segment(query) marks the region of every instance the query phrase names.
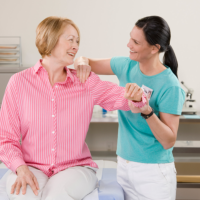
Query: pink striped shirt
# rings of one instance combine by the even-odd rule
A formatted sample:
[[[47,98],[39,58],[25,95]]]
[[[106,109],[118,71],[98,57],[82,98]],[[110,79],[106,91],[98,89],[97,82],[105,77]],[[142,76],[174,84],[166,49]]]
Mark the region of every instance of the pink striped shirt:
[[[57,83],[52,87],[49,80],[47,71],[41,65],[41,59],[35,66],[12,76],[7,86],[3,100],[0,115],[0,159],[5,163],[7,167],[14,171],[21,165],[26,165],[35,167],[43,171],[46,175],[50,177],[60,171],[73,166],[88,166],[98,168],[97,164],[93,161],[89,150],[85,140],[88,130],[93,111],[93,105],[99,105],[108,110],[130,110],[128,102],[124,97],[124,88],[110,82],[100,80],[98,76],[92,73],[87,81],[83,84],[77,79],[75,70],[66,68],[67,72],[67,76],[65,82]],[[20,137],[23,143],[20,146]]]
[[[128,102],[124,97],[125,89],[113,83],[105,81],[101,81],[98,76],[92,73],[87,81],[83,84],[77,79],[75,70],[66,68],[67,72],[67,76],[65,82],[57,83],[52,87],[49,80],[47,71],[41,65],[41,59],[35,66],[12,76],[7,86],[3,100],[0,115],[0,158],[6,165],[10,169],[15,172],[20,165],[26,165],[35,167],[41,170],[49,177],[69,167],[78,166],[88,166],[98,168],[95,162],[93,162],[91,155],[85,140],[92,115],[94,105],[99,105],[108,110],[114,110],[118,109],[125,110],[130,110]],[[20,137],[23,143],[20,146]]]

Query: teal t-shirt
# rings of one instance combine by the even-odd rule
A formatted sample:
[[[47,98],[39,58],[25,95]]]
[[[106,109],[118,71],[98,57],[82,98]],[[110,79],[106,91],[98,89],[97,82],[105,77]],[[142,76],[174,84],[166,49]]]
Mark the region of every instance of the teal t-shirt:
[[[169,67],[165,70],[157,75],[151,76],[147,76],[142,73],[139,67],[139,63],[133,60],[128,57],[113,57],[110,63],[112,70],[119,80],[121,86],[125,87],[126,83],[135,83],[139,86],[145,85],[149,88],[153,89],[152,95],[149,103],[158,117],[160,112],[178,115],[181,115],[182,109],[183,104],[185,99],[185,94],[184,90],[180,87],[180,83]],[[119,110],[118,113],[119,125],[118,134],[117,155],[127,160],[136,162],[145,163],[169,163],[174,161],[172,152],[173,148],[166,150],[163,147],[160,143],[155,137],[149,127],[145,119],[141,117],[140,113],[135,114],[130,111],[123,111]]]

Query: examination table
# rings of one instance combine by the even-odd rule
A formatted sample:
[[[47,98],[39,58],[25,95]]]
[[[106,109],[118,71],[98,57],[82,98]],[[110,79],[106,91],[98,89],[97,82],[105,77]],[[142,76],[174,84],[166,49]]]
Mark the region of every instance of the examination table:
[[[97,176],[99,181],[98,184],[98,188],[84,198],[83,200],[124,200],[124,195],[123,190],[119,184],[117,182],[116,177],[117,167],[117,163],[111,161],[95,160],[95,161],[99,167],[99,169],[97,172]],[[6,167],[2,162],[0,165],[0,200],[9,200],[7,195],[6,192],[6,179],[8,175],[11,171],[8,169]]]

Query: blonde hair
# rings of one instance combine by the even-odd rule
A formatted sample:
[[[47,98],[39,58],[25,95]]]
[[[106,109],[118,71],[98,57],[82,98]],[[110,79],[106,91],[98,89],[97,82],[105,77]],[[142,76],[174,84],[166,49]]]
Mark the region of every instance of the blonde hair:
[[[80,32],[78,28],[72,20],[65,18],[64,18],[52,16],[50,17],[48,17],[41,22],[40,23],[37,28],[36,31],[36,45],[40,54],[41,54],[42,58],[44,58],[44,56],[49,55],[57,43],[60,36],[63,32],[63,29],[68,25],[72,25],[76,30],[78,32],[79,40],[80,42]]]

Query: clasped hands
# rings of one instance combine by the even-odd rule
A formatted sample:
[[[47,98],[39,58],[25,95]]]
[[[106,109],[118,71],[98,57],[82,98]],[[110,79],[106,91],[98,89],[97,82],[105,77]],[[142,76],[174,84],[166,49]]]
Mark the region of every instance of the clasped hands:
[[[146,98],[147,101],[145,105],[141,108],[138,108],[130,101],[139,102],[142,100],[143,90],[135,83],[127,83],[125,87],[125,92],[124,97],[129,100],[129,106],[132,112],[135,113],[140,113],[149,114],[151,111],[151,109],[149,105],[149,101],[147,97]],[[79,78],[80,82],[84,83],[88,78],[90,74],[91,70],[91,65],[90,67],[88,58],[84,57],[80,57],[76,59],[74,63],[74,67],[77,71],[77,77]]]

